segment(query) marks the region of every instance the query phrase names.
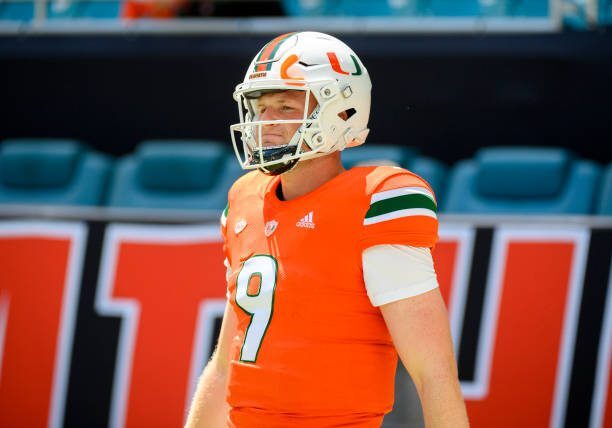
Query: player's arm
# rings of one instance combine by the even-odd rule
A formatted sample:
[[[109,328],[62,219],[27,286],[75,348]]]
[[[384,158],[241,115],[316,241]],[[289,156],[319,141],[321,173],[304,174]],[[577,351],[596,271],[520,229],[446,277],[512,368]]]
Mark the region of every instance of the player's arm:
[[[415,247],[400,245],[379,245],[366,249],[363,253],[364,278],[369,297],[374,305],[379,307],[401,360],[413,379],[421,401],[426,426],[430,428],[447,427],[468,427],[468,422],[465,407],[459,384],[455,359],[446,308],[439,291],[432,258],[429,248]]]
[[[190,408],[185,428],[219,428],[227,426],[227,420],[229,409],[226,399],[227,384],[230,360],[230,346],[236,330],[237,320],[232,308],[227,304],[223,319],[218,342],[213,355],[201,374]]]
[[[383,305],[380,308],[398,353],[404,365],[412,377],[420,398],[426,427],[430,428],[445,427],[468,427],[467,415],[457,375],[457,370],[445,305],[437,288],[422,294]]]

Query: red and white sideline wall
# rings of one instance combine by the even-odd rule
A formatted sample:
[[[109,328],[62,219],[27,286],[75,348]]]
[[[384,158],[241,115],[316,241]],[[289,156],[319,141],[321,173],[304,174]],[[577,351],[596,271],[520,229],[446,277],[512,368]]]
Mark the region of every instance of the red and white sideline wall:
[[[67,426],[156,427],[182,426],[197,377],[215,343],[225,303],[225,276],[218,222],[164,216],[159,218],[58,212],[27,220],[16,212],[0,214],[0,426],[57,427]],[[612,395],[610,373],[612,354],[612,295],[611,289],[612,218],[460,217],[445,216],[441,219],[440,241],[434,252],[440,287],[448,307],[458,358],[461,383],[473,427],[612,427]]]

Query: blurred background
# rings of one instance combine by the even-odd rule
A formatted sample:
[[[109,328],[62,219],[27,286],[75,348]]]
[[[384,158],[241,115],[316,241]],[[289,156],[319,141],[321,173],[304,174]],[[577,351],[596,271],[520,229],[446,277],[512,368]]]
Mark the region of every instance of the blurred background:
[[[612,427],[611,357],[612,353],[612,303],[610,262],[612,253],[612,0],[0,0],[0,427],[81,426],[180,427],[199,371],[213,348],[224,304],[225,288],[218,223],[230,185],[242,174],[231,148],[229,125],[239,120],[232,93],[258,49],[278,34],[312,29],[338,36],[360,56],[373,81],[371,132],[365,146],[343,152],[345,167],[367,163],[393,163],[410,169],[429,181],[438,196],[441,240],[434,255],[441,288],[449,310],[464,395],[473,427]],[[383,426],[423,426],[419,403],[407,374],[398,370],[395,407]]]

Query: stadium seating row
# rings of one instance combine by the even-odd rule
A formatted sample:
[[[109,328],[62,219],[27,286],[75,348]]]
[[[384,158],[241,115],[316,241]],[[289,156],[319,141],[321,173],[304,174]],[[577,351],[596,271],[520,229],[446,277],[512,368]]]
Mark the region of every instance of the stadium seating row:
[[[291,16],[418,16],[473,17],[486,16],[537,17],[546,17],[549,13],[549,0],[543,0],[418,0],[283,0],[283,5],[287,14]]]
[[[92,150],[80,142],[72,140],[41,140],[13,139],[0,143],[0,204],[37,204],[222,210],[226,203],[226,195],[232,183],[243,173],[227,145],[212,141],[159,140],[141,143],[134,152],[116,160]],[[563,214],[589,214],[612,215],[612,163],[607,165],[602,177],[602,168],[595,163],[577,158],[563,148],[492,147],[479,150],[474,158],[458,162],[450,171],[439,161],[420,155],[415,148],[369,144],[343,152],[345,168],[367,164],[383,164],[403,166],[428,180],[436,192],[441,211],[450,213]]]
[[[408,17],[495,18],[547,18],[560,13],[566,26],[576,29],[586,29],[595,25],[605,26],[612,24],[612,0],[476,0],[281,0],[285,12],[288,16],[309,17],[323,16],[340,17],[344,16],[381,17]]]
[[[322,16],[335,17],[351,16],[364,17],[392,17],[396,16],[411,17],[434,17],[495,18],[499,17],[512,18],[546,18],[553,14],[550,0],[371,0],[279,0],[287,16],[316,17]],[[45,17],[51,19],[116,19],[121,15],[122,0],[46,0]],[[570,27],[584,29],[593,24],[606,25],[612,24],[612,0],[598,0],[594,3],[581,0],[555,0],[558,8],[565,17],[565,24]],[[0,0],[0,21],[16,21],[27,22],[34,20],[35,10],[35,0]]]
[[[543,0],[370,0],[281,0],[286,14],[290,16],[432,16],[468,17],[489,16],[530,17],[546,17],[549,13],[549,0]],[[119,16],[121,1],[117,0],[48,0],[46,14],[47,18],[115,18]],[[34,15],[34,0],[0,0],[0,19],[27,21],[32,20]]]
[[[121,6],[121,1],[117,0],[49,0],[46,5],[46,18],[55,19],[93,18],[98,19],[115,19],[119,17]],[[33,20],[35,12],[35,0],[0,0],[0,20],[15,21],[29,21]]]

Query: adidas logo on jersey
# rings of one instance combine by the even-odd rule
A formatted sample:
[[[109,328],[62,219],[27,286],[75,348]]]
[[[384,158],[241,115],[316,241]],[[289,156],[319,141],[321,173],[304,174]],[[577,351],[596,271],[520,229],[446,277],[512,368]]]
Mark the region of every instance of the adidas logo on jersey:
[[[313,213],[312,211],[309,213],[301,219],[296,223],[296,226],[306,228],[313,229],[315,228],[315,224],[313,221]]]

